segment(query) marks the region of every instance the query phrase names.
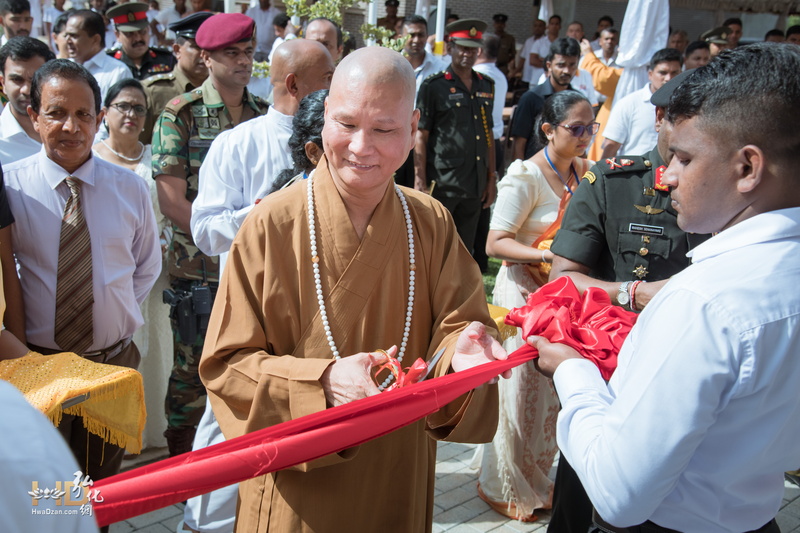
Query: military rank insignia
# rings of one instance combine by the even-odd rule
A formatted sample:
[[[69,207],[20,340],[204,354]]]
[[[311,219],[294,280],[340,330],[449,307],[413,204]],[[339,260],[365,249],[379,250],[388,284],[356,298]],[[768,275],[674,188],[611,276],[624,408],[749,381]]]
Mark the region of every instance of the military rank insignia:
[[[594,184],[594,183],[597,179],[595,174],[590,171],[588,171],[583,175],[582,180],[588,180],[590,184]]]
[[[656,168],[655,175],[655,183],[654,188],[661,191],[669,191],[669,187],[663,183],[663,176],[667,168],[664,164]]]

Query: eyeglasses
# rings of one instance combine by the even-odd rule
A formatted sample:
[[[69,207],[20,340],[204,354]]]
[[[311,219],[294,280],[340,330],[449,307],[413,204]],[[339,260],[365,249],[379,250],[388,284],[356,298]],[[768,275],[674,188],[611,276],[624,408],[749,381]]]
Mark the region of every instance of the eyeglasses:
[[[115,108],[120,112],[124,114],[128,114],[133,110],[134,115],[138,117],[143,117],[146,115],[147,111],[145,106],[139,104],[135,105],[126,102],[114,103],[110,106]]]
[[[594,122],[587,125],[567,125],[559,124],[557,125],[563,127],[571,132],[572,136],[579,138],[583,136],[587,133],[590,135],[595,135],[599,131],[600,123]]]

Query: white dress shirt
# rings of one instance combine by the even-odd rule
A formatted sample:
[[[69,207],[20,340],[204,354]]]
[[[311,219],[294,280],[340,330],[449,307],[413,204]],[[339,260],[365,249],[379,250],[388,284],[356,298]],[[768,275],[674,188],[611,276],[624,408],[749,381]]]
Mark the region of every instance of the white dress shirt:
[[[447,63],[440,57],[426,51],[424,60],[420,66],[414,69],[416,84],[416,93],[418,94],[419,89],[423,81],[432,75],[447,69]]]
[[[106,54],[105,50],[102,50],[82,64],[95,78],[100,86],[101,96],[101,100],[104,99],[109,88],[117,82],[129,78],[134,78],[131,70],[122,62]]]
[[[579,68],[576,72],[575,75],[569,84],[571,88],[584,94],[592,106],[598,105],[599,101],[598,97],[599,95],[595,89],[593,83],[593,79],[591,75],[588,71]],[[549,78],[543,73],[539,80],[539,86]]]
[[[30,156],[38,152],[42,146],[40,142],[30,137],[23,129],[13,114],[11,105],[10,104],[5,107],[0,115],[0,164],[5,166],[13,162]]]
[[[161,270],[161,253],[158,233],[149,191],[143,180],[133,172],[96,157],[92,157],[72,174],[82,182],[81,197],[83,213],[90,232],[92,253],[94,342],[87,351],[102,350],[132,335],[143,323],[139,306],[150,291]],[[29,343],[51,349],[59,349],[54,339],[57,275],[61,223],[69,190],[64,180],[70,174],[47,157],[44,148],[38,154],[9,165],[4,171],[9,203],[14,217],[13,236],[25,306],[27,336]]]
[[[655,106],[649,101],[652,95],[649,82],[641,89],[630,94],[615,102],[603,134],[606,139],[612,140],[621,144],[618,155],[640,155],[648,153],[657,145],[657,133],[655,129]]]
[[[214,140],[200,169],[197,197],[192,204],[191,231],[195,244],[204,253],[210,256],[224,254],[220,259],[220,272],[222,272],[227,253],[238,230],[257,201],[266,196],[274,179],[282,170],[293,167],[288,141],[291,135],[293,117],[281,113],[273,107],[269,107],[267,114],[247,121],[230,130],[223,132]]]
[[[256,29],[256,46],[255,53],[263,54],[266,57],[271,50],[275,36],[273,24],[274,17],[282,12],[273,5],[264,11],[258,6],[249,8],[245,14],[250,17],[255,21]]]
[[[549,51],[550,42],[546,35],[537,39],[531,35],[524,43],[520,53],[520,57],[523,62],[523,66],[521,80],[535,87],[537,81],[544,72],[543,68],[530,65],[530,56],[533,52],[539,54],[543,43],[546,42]],[[547,51],[545,54],[541,59],[546,59]]]
[[[559,366],[553,378],[563,407],[559,416],[557,434],[559,447],[577,472],[599,515],[612,524],[623,528],[649,520],[676,531],[711,533],[749,531],[761,527],[777,514],[784,494],[783,473],[800,465],[800,363],[800,293],[795,289],[800,275],[800,207],[757,215],[725,230],[691,251],[692,265],[669,281],[643,311],[620,351],[618,368],[607,386],[596,367],[586,360],[570,359]]]
[[[69,493],[71,489],[64,489],[64,483],[73,481],[79,468],[74,456],[58,431],[44,415],[28,403],[20,391],[6,381],[0,381],[0,403],[5,411],[0,419],[0,469],[3,473],[3,483],[0,489],[0,508],[4,531],[14,532],[61,533],[94,533],[98,531],[94,516],[80,513],[80,506],[58,507],[53,499],[42,498],[33,506],[29,493],[35,480],[39,489],[55,489],[58,482],[61,489]],[[60,510],[74,510],[76,514],[67,515],[49,514]],[[34,514],[37,510],[43,514]]]
[[[157,18],[158,21],[166,32],[164,37],[168,40],[173,41],[177,38],[173,30],[169,30],[169,25],[180,20],[183,17],[174,7],[169,9],[161,11]]]
[[[502,115],[508,90],[508,83],[506,77],[497,67],[495,63],[491,62],[475,64],[473,70],[489,77],[495,82],[494,98],[492,115],[493,119],[493,136],[495,140],[502,138],[504,126]]]

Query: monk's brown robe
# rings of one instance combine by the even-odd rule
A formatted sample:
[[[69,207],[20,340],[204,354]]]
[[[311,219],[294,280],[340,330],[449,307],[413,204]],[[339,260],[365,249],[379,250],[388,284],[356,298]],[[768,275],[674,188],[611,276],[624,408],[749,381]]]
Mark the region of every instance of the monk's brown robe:
[[[223,433],[229,438],[326,409],[326,400],[319,379],[333,358],[319,316],[311,259],[307,215],[307,180],[266,197],[248,216],[232,246],[208,330],[200,372]],[[425,532],[432,528],[436,439],[464,442],[489,442],[495,433],[498,405],[495,385],[471,392],[423,420],[355,448],[239,484],[238,533],[277,532]],[[388,186],[360,243],[323,158],[314,176],[317,242],[326,307],[335,342],[343,356],[401,344],[409,279],[408,247],[402,206],[392,186]],[[480,272],[461,242],[448,212],[436,201],[416,191],[404,188],[413,222],[417,270],[413,316],[404,367],[419,357],[429,359],[440,347],[448,347],[435,375],[447,373],[458,334],[474,319],[490,325]]]

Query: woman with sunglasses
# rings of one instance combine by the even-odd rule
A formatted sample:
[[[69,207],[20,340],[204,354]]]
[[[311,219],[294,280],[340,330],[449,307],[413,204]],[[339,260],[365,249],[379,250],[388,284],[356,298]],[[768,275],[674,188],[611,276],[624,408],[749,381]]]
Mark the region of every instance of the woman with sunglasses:
[[[145,92],[140,82],[134,79],[124,79],[109,88],[104,101],[104,123],[108,131],[108,137],[95,144],[93,148],[95,155],[107,161],[132,170],[145,180],[151,192],[151,198],[161,238],[163,253],[171,240],[171,228],[159,208],[151,166],[151,147],[140,142],[138,138],[144,126],[147,109]],[[170,287],[166,268],[141,306],[144,324],[134,335],[134,340],[142,355],[142,361],[139,368],[144,380],[146,409],[150,413],[162,412],[167,389],[167,380],[172,367],[172,336],[169,314],[169,306],[162,304],[162,291]],[[148,416],[143,436],[143,447],[158,447],[167,446],[162,432],[167,428],[164,416]]]
[[[498,184],[498,197],[493,211],[486,247],[487,255],[504,260],[498,273],[493,295],[493,304],[510,309],[524,305],[528,295],[547,282],[552,254],[548,247],[559,226],[563,212],[580,179],[593,163],[582,158],[598,128],[590,102],[580,93],[568,89],[547,99],[535,129],[544,148],[528,160],[518,160],[511,164],[506,175]],[[553,483],[547,478],[557,451],[555,427],[559,404],[551,382],[536,371],[532,362],[516,368],[512,378],[500,384],[500,415],[497,432],[493,441],[477,451],[476,458],[482,457],[478,489],[479,495],[498,513],[523,521],[535,521],[534,510],[551,508]],[[519,334],[503,343],[509,354],[525,343]]]

